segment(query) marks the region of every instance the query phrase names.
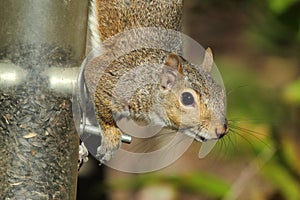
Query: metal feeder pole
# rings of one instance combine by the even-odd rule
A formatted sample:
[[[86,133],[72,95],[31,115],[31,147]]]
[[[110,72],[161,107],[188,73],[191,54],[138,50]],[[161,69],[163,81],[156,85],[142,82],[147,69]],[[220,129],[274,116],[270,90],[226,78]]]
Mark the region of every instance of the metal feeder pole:
[[[0,2],[0,199],[76,199],[78,148],[78,135],[76,131],[72,115],[72,93],[79,67],[84,57],[85,49],[88,11],[88,0],[6,0]]]

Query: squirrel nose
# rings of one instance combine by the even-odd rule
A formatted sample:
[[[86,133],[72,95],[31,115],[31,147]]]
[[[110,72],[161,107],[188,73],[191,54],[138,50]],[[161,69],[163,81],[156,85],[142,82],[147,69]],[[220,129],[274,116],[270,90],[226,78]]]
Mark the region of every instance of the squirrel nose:
[[[227,119],[225,119],[225,123],[223,125],[216,128],[215,131],[217,138],[220,139],[222,138],[228,133],[229,129]]]

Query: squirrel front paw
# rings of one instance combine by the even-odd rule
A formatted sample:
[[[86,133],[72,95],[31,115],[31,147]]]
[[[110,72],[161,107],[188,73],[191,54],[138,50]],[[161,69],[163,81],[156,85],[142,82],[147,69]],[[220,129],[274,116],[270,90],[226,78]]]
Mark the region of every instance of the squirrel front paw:
[[[114,152],[120,148],[121,144],[121,135],[122,135],[121,131],[117,128],[113,126],[104,126],[106,127],[101,127],[103,131],[103,136],[101,144],[97,149],[97,153],[96,156],[101,163],[108,161],[113,157]]]

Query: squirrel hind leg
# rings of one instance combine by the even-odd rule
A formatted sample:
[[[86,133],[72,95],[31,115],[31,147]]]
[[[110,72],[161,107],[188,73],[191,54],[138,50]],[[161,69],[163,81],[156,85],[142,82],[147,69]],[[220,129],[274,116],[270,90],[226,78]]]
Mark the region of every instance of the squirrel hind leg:
[[[121,142],[122,132],[117,128],[116,127],[107,125],[108,126],[101,127],[103,132],[103,136],[101,144],[97,149],[97,154],[96,156],[99,160],[102,163],[106,161],[109,161],[113,156],[114,152],[120,148],[121,144]]]

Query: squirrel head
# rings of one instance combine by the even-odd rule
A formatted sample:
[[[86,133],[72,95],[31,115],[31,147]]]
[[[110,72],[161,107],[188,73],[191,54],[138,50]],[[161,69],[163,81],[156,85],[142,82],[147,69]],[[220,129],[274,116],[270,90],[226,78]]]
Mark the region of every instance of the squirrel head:
[[[224,88],[217,84],[210,74],[211,69],[213,65],[213,59],[212,52],[209,47],[205,53],[204,60],[201,67],[196,67],[181,58],[176,54],[170,53],[165,60],[164,66],[161,75],[159,86],[159,102],[165,109],[166,114],[169,121],[167,123],[174,127],[178,128],[182,132],[193,137],[198,141],[202,142],[207,140],[218,139],[224,136],[228,131],[228,126],[226,118],[226,100]]]

